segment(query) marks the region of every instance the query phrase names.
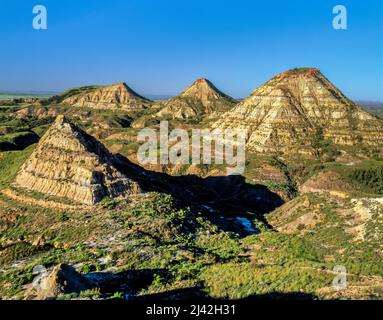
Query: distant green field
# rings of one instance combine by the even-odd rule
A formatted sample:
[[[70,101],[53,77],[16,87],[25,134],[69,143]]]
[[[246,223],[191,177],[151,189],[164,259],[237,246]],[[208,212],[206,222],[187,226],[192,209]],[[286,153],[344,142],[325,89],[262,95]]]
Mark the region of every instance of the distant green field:
[[[4,94],[0,94],[0,100],[7,100],[12,99],[15,97],[13,96]]]
[[[13,105],[0,105],[0,109],[3,109],[16,108],[21,106]]]
[[[9,100],[19,98],[31,98],[36,97],[43,98],[47,98],[53,95],[54,94],[46,93],[5,93],[1,93],[0,91],[0,100]]]

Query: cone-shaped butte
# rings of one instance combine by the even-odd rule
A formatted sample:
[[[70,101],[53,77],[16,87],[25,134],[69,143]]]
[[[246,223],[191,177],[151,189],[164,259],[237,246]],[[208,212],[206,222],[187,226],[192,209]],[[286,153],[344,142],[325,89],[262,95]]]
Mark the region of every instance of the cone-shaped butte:
[[[157,114],[160,116],[170,116],[173,118],[177,118],[181,119],[210,114],[215,113],[221,113],[227,111],[235,105],[237,101],[231,97],[223,93],[219,90],[208,80],[203,78],[197,80],[191,85],[183,91],[180,95],[163,102],[164,108]]]
[[[254,151],[265,152],[291,151],[295,150],[299,152],[306,153],[318,134],[318,129],[325,138],[338,145],[351,145],[363,143],[367,145],[383,145],[383,130],[382,121],[376,117],[366,112],[342,94],[317,68],[300,68],[287,71],[276,76],[266,83],[258,88],[248,97],[232,109],[221,116],[217,121],[212,124],[212,128],[242,128],[248,130],[247,148]]]
[[[137,110],[146,108],[150,106],[151,101],[142,96],[139,95],[124,83],[117,83],[117,84],[102,87],[93,91],[72,96],[64,100],[62,103],[78,107],[86,107],[98,109],[130,109]]]
[[[115,198],[125,198],[132,194],[140,193],[140,187],[136,182],[126,176],[115,167],[115,158],[102,144],[73,124],[66,120],[61,114],[41,139],[36,148],[21,168],[16,177],[14,185],[49,195],[66,198],[83,204],[92,205],[106,197]]]

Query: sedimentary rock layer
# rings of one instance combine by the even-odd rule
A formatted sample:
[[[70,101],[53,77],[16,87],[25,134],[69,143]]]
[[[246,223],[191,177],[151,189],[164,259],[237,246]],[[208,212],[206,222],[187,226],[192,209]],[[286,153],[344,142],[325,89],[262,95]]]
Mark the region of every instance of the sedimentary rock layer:
[[[278,75],[257,89],[246,99],[224,114],[212,124],[212,128],[242,128],[248,130],[247,148],[251,150],[258,151],[278,151],[289,150],[293,147],[303,150],[305,146],[309,146],[320,128],[323,132],[324,137],[339,145],[353,145],[359,143],[363,143],[367,145],[383,145],[383,122],[376,117],[366,112],[346,97],[317,69],[302,68],[288,71]]]
[[[98,109],[114,109],[118,108],[125,109],[143,109],[150,106],[150,100],[147,99],[139,95],[124,83],[118,83],[114,85],[102,87],[96,90],[90,92],[84,93],[67,98],[61,103],[79,107],[86,107]]]
[[[168,115],[174,118],[181,118],[181,119],[194,117],[200,115],[211,114],[215,112],[224,112],[230,109],[237,102],[232,98],[218,90],[209,80],[202,78],[197,80],[178,96],[170,99],[162,103],[164,107],[158,114],[160,116]]]
[[[138,184],[121,173],[114,165],[114,158],[102,144],[68,121],[62,116],[58,116],[55,122],[42,138],[32,154],[19,171],[15,180],[15,185],[50,195],[67,198],[74,201],[90,205],[94,204],[106,197],[114,198],[125,197],[140,191]]]

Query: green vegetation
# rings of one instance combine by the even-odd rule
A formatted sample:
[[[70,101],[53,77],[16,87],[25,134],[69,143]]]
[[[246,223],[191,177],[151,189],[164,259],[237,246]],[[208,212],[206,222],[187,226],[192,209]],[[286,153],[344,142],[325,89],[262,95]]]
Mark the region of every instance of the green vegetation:
[[[29,257],[41,251],[39,250],[43,250],[26,242],[20,242],[15,244],[3,247],[0,247],[1,252],[0,261],[0,265],[8,264],[19,260],[26,257]]]
[[[358,186],[359,186],[365,191],[369,193],[379,194],[383,194],[383,165],[375,168],[360,169],[356,169],[351,172],[350,177],[351,181]]]
[[[297,187],[296,183],[293,178],[293,176],[291,172],[291,170],[285,162],[280,159],[277,155],[275,155],[270,159],[270,164],[278,168],[283,172],[287,179],[287,182],[283,184],[284,185],[278,184],[284,189],[281,189],[281,191],[285,191],[289,198],[294,198],[297,194]]]
[[[314,150],[314,152],[315,156],[319,159],[320,158],[327,162],[335,161],[335,159],[340,153],[337,147],[329,140],[324,138],[324,132],[323,128],[319,127],[316,130],[312,140],[311,145]]]
[[[100,205],[104,208],[111,210],[115,208],[117,205],[116,201],[112,199],[108,198],[104,198],[101,202],[100,200]]]
[[[286,74],[291,75],[299,75],[303,74],[319,72],[319,70],[314,68],[296,68],[289,70],[285,72]]]
[[[38,142],[39,138],[37,134],[33,132],[15,132],[17,133],[13,133],[0,136],[0,151],[5,150],[5,151],[10,150],[24,149],[26,147],[34,143]]]
[[[330,285],[334,276],[315,270],[311,270],[296,268],[287,268],[283,266],[268,266],[262,267],[246,262],[242,263],[236,263],[220,264],[212,266],[205,271],[202,276],[206,284],[207,293],[214,298],[237,299],[247,298],[257,295],[263,295],[301,293],[303,289],[306,294],[313,294],[315,297],[315,291],[321,287]]]
[[[62,94],[53,96],[47,99],[47,100],[43,103],[47,105],[60,103],[61,102],[67,98],[68,98],[75,95],[84,93],[88,93],[98,89],[102,87],[103,86],[94,85],[90,85],[92,86],[88,86],[78,87],[72,88],[65,91]]]
[[[1,171],[0,180],[0,187],[8,186],[7,185],[12,182],[16,175],[19,169],[33,151],[34,147],[33,145],[21,151],[13,151],[0,154],[0,173]]]
[[[9,100],[23,98],[42,98],[50,96],[47,94],[49,93],[31,93],[27,92],[13,93],[1,93],[0,91],[0,101],[5,100]]]
[[[125,299],[127,294],[142,295],[169,292],[173,290],[189,288],[202,288],[208,297],[237,299],[261,295],[303,293],[311,297],[329,297],[320,290],[330,288],[334,275],[331,269],[336,265],[346,266],[350,285],[366,277],[383,277],[382,235],[383,231],[383,212],[373,197],[383,194],[383,166],[381,149],[363,146],[363,137],[355,137],[358,145],[342,147],[342,152],[327,139],[323,128],[317,128],[311,144],[315,157],[291,156],[280,153],[273,155],[248,154],[245,179],[248,184],[262,184],[286,200],[296,198],[298,205],[291,209],[283,207],[277,225],[269,222],[280,212],[272,212],[265,217],[269,223],[253,219],[257,234],[245,237],[233,232],[213,214],[202,214],[194,203],[186,205],[169,194],[154,192],[130,197],[126,200],[103,199],[99,204],[89,209],[82,207],[65,210],[47,206],[41,207],[9,198],[0,192],[0,270],[0,298],[23,298],[25,285],[30,285],[34,276],[32,271],[35,266],[42,265],[49,269],[60,263],[66,263],[76,266],[78,272],[85,274],[101,272],[118,276],[131,272],[135,276],[142,272],[146,281],[139,281],[132,293],[119,288],[104,292],[99,288],[63,295],[57,299],[87,298],[94,299]],[[130,127],[136,121],[146,126],[158,126],[158,119],[152,116],[159,110],[145,110],[137,112],[98,110],[87,108],[78,109],[60,105],[49,106],[52,116],[26,116],[24,120],[17,118],[11,113],[21,107],[0,106],[0,145],[13,145],[20,149],[19,140],[26,140],[34,134],[41,136],[49,126],[55,113],[62,113],[105,142],[108,147],[115,146],[119,153],[131,156],[140,145],[134,140],[139,129]],[[70,201],[10,186],[17,172],[35,147],[31,145],[23,150],[0,152],[0,189],[10,188],[20,197],[68,205],[74,204]],[[310,194],[300,195],[298,186],[317,173],[332,170],[350,186],[349,198],[334,198],[329,195]],[[97,90],[98,85],[67,90],[64,94],[50,98],[44,103],[55,104],[75,94]],[[203,118],[196,117],[182,121],[170,119],[171,128],[182,126],[188,129],[201,125]],[[226,166],[212,165],[198,166],[196,171],[202,176],[224,171]],[[265,178],[259,178],[259,171],[265,165],[269,170]],[[185,175],[188,167],[182,165],[174,175]],[[35,106],[32,113],[46,112],[48,107]],[[298,69],[290,72],[297,74],[314,71],[310,69]],[[313,212],[317,214],[310,222],[308,217]]]
[[[228,233],[220,233],[216,234],[200,234],[197,239],[196,244],[198,246],[205,249],[208,252],[215,255],[220,261],[224,261],[233,260],[239,259],[239,256],[242,252],[242,248],[236,236],[232,234]]]
[[[174,202],[174,198],[170,195],[166,194],[152,193],[152,201],[146,201],[142,203],[138,204],[139,205],[133,209],[132,214],[139,217],[145,216],[154,218],[162,217],[167,219],[168,221],[173,222],[175,221],[180,222],[186,218],[190,213],[190,208],[181,209],[177,209]]]

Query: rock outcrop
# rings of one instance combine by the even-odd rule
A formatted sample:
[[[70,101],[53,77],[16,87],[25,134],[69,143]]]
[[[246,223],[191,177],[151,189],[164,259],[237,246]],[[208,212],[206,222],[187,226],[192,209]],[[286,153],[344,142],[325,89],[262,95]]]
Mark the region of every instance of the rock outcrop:
[[[325,193],[340,194],[342,192],[353,190],[352,185],[342,179],[341,175],[335,172],[328,171],[326,172],[320,172],[314,175],[310,178],[304,183],[300,186],[299,190],[302,194],[309,193]]]
[[[235,105],[237,101],[220,91],[207,79],[202,78],[197,80],[178,96],[165,101],[162,103],[164,107],[158,114],[160,116],[169,116],[173,118],[184,119],[202,115],[211,114],[215,112],[225,112]]]
[[[115,198],[125,198],[132,194],[140,192],[138,184],[118,170],[115,165],[116,159],[102,144],[68,121],[62,116],[58,116],[54,123],[41,139],[38,145],[29,158],[20,169],[15,180],[15,185],[45,194],[67,198],[73,201],[89,205],[93,205],[106,197]]]
[[[59,115],[59,111],[56,107],[36,106],[28,106],[24,108],[22,108],[14,112],[15,117],[19,119],[26,120],[30,118],[35,118],[39,120],[58,117],[57,116]]]
[[[37,277],[34,281],[33,285],[33,289],[28,292],[28,296],[35,296],[35,299],[42,300],[53,299],[62,294],[71,293],[79,293],[88,289],[92,287],[92,284],[84,277],[75,270],[72,266],[65,264],[56,265],[50,273],[43,273]]]
[[[242,128],[248,130],[247,148],[253,151],[264,152],[285,151],[294,149],[305,153],[305,147],[310,147],[315,139],[320,135],[336,144],[343,145],[353,145],[359,143],[363,143],[367,145],[383,145],[383,125],[381,120],[366,112],[342,94],[318,69],[301,68],[291,70],[278,75],[257,89],[247,98],[232,109],[224,114],[212,124],[212,128]]]
[[[89,92],[82,93],[69,97],[62,101],[61,103],[78,107],[86,107],[98,109],[119,109],[138,110],[148,108],[152,102],[146,98],[139,95],[124,83],[118,83],[114,85],[102,87]]]

